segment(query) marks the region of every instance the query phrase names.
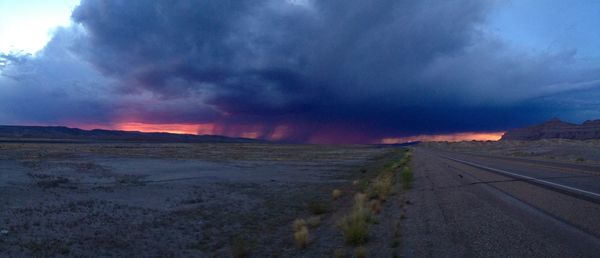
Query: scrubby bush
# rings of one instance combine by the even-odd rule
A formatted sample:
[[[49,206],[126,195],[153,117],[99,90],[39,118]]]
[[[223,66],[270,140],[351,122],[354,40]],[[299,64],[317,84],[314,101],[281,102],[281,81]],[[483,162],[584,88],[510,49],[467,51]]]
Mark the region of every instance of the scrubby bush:
[[[381,200],[385,200],[390,193],[392,189],[392,187],[394,183],[394,175],[391,171],[386,171],[381,174],[374,179],[372,186],[371,193],[370,191],[371,198],[380,198]]]
[[[368,238],[368,224],[363,217],[355,213],[346,216],[342,218],[339,222],[339,226],[341,229],[346,243],[354,246],[365,243]]]
[[[293,221],[293,228],[294,232],[295,232],[299,231],[302,227],[306,227],[306,221],[303,219],[297,219]]]
[[[294,233],[294,237],[296,245],[300,248],[302,249],[306,247],[308,244],[309,237],[308,228],[305,226],[304,226]]]
[[[352,245],[357,246],[364,243],[368,240],[368,234],[369,222],[371,219],[371,212],[367,205],[367,198],[365,194],[358,193],[355,197],[355,203],[351,213],[341,218],[338,222],[338,226],[342,232],[344,239],[346,243]]]
[[[343,193],[342,191],[338,189],[334,189],[332,192],[332,199],[335,200],[336,200],[341,197]]]
[[[309,235],[307,226],[307,222],[303,219],[296,219],[295,221],[294,219],[292,226],[293,226],[294,234],[294,240],[296,244],[299,248],[304,248],[308,245]]]

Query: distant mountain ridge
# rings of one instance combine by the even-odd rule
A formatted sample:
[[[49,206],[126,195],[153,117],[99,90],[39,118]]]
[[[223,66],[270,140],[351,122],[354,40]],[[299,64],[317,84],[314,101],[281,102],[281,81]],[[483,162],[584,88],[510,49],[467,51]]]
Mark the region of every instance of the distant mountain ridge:
[[[140,142],[179,142],[202,143],[207,142],[222,143],[226,142],[231,143],[263,142],[262,140],[243,138],[236,138],[214,135],[202,135],[178,134],[155,132],[149,133],[145,132],[131,131],[106,130],[100,129],[86,130],[61,126],[20,126],[0,125],[0,138],[7,138],[11,140],[49,139],[88,141],[117,141]]]
[[[592,139],[600,139],[600,119],[596,120],[590,120],[586,121],[580,125],[564,122],[556,118],[541,124],[528,127],[509,130],[502,136],[501,140],[529,140],[552,139],[556,138],[565,139],[585,140]]]

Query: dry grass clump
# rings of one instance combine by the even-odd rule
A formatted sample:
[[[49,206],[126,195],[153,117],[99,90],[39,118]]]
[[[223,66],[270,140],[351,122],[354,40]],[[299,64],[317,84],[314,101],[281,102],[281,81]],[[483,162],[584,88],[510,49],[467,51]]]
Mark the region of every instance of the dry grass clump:
[[[294,233],[294,237],[296,245],[300,248],[302,249],[306,247],[307,246],[309,241],[309,237],[308,228],[305,226],[304,226]]]
[[[370,213],[367,208],[367,202],[368,200],[366,194],[361,193],[357,193],[355,196],[354,200],[355,202],[353,208],[353,212],[362,214],[366,219],[367,221],[371,218]]]
[[[344,236],[345,243],[355,246],[366,242],[368,237],[368,223],[359,215],[355,213],[346,216],[342,218],[339,222],[339,226],[341,229]]]
[[[367,190],[371,199],[377,198],[383,201],[385,201],[390,194],[392,193],[393,187],[396,182],[396,171],[400,168],[402,168],[404,172],[409,165],[413,153],[407,150],[402,158],[403,159],[388,162],[383,168],[379,175],[376,176],[372,181]],[[408,179],[409,185],[412,180],[412,173]]]
[[[402,170],[401,174],[403,186],[404,189],[410,189],[412,188],[413,174],[411,169],[409,166],[405,166]]]
[[[412,152],[410,150],[406,150],[406,151],[403,158],[401,162],[402,167],[403,166],[407,165],[410,161],[412,157]]]
[[[355,249],[355,257],[358,258],[366,258],[367,256],[367,251],[365,247],[361,246]]]
[[[332,199],[335,200],[336,200],[341,197],[343,193],[342,191],[338,189],[334,189],[332,192]]]
[[[391,171],[385,171],[375,178],[372,185],[371,194],[370,194],[372,198],[378,198],[382,200],[385,200],[389,195],[391,193],[392,187],[394,184],[394,173]]]
[[[309,239],[309,234],[308,230],[307,223],[304,219],[295,219],[293,222],[294,238],[295,242],[298,247],[302,249],[306,247],[308,245]]]
[[[294,232],[296,232],[300,230],[301,228],[306,227],[307,224],[305,220],[303,219],[295,219],[293,222],[293,228]]]
[[[351,213],[345,216],[338,221],[338,226],[341,230],[344,237],[345,243],[352,245],[357,246],[366,242],[368,238],[368,231],[369,223],[372,215],[370,210],[367,206],[367,198],[365,194],[359,193],[355,195],[355,203]]]

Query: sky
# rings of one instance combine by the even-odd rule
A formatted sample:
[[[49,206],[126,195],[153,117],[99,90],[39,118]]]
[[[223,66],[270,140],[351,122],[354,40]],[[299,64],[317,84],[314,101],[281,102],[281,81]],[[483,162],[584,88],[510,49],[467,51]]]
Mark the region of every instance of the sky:
[[[440,1],[363,0],[262,0],[252,1],[218,0],[197,1],[187,0],[53,0],[0,0],[0,124],[39,125],[63,125],[88,129],[95,128],[236,136],[305,143],[393,143],[417,140],[495,140],[507,129],[538,123],[556,117],[572,122],[600,118],[600,37],[600,20],[594,12],[600,9],[600,2],[591,0],[558,1],[548,0],[496,1],[464,0]]]
[[[0,3],[0,35],[2,35],[0,42],[0,52],[5,53],[9,53],[12,51],[22,51],[28,53],[34,53],[42,49],[51,38],[55,28],[59,26],[67,26],[71,23],[70,16],[72,11],[78,4],[79,0],[54,0],[50,1],[44,0],[30,0],[22,1],[2,0]]]

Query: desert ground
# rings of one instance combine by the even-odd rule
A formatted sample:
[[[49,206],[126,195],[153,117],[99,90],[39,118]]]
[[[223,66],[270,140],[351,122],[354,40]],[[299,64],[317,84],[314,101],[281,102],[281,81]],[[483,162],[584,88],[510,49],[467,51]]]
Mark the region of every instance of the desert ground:
[[[336,222],[352,208],[357,187],[355,180],[367,180],[391,159],[396,159],[404,153],[403,148],[352,145],[346,146],[253,144],[218,143],[210,144],[75,143],[57,143],[14,142],[0,144],[0,253],[9,257],[44,257],[55,256],[78,257],[108,256],[125,257],[319,257],[352,255],[356,248],[346,244]],[[387,224],[397,223],[400,217],[380,218],[371,228],[368,243],[361,251],[367,250],[372,255],[390,256],[399,250],[399,239],[385,235],[394,233]],[[299,246],[294,236],[293,221],[301,218],[309,222],[308,245]],[[395,202],[401,202],[399,189],[394,191]],[[336,188],[340,194],[333,201],[332,192]],[[397,213],[400,205],[386,211]],[[390,206],[394,204],[391,199],[385,205]],[[388,245],[384,249],[377,245]]]
[[[596,257],[600,251],[600,144],[597,140],[581,141],[553,139],[536,141],[467,142],[449,143],[424,143],[415,148],[413,163],[415,174],[415,188],[405,196],[414,203],[407,211],[407,218],[403,226],[403,254],[407,257]]]
[[[477,153],[495,156],[512,157],[542,160],[566,162],[575,162],[581,164],[600,164],[600,140],[579,140],[557,139],[543,139],[535,141],[468,141],[451,143],[445,142],[440,142],[422,143],[423,146],[457,152]]]
[[[134,143],[0,142],[0,253],[6,257],[379,257],[593,257],[600,252],[600,200],[594,193],[600,193],[600,143],[595,141],[543,140],[532,142],[493,142],[425,143],[409,147],[366,145],[295,145],[244,143],[178,144]]]

